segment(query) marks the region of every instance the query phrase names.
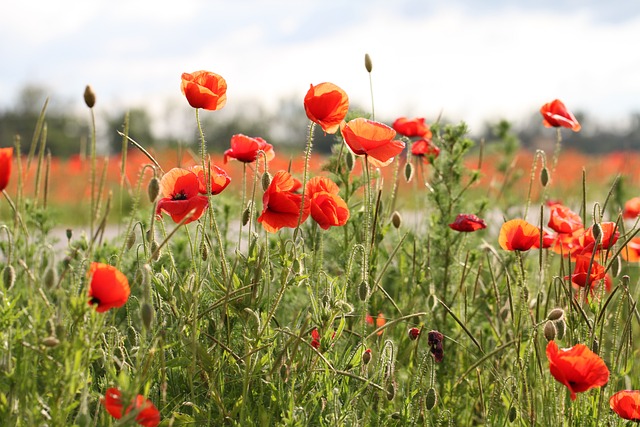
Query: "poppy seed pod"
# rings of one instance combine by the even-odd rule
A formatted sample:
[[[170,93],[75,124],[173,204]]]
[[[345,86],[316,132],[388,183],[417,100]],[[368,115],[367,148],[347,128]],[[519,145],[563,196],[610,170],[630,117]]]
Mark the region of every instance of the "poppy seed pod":
[[[90,85],[87,85],[85,89],[83,97],[86,104],[89,108],[93,108],[95,104],[96,100],[96,96],[95,93]]]
[[[73,233],[72,229],[71,228],[67,228],[69,229],[66,229],[66,236],[68,240],[71,240]]]
[[[364,60],[365,64],[365,68],[369,74],[370,73],[372,72],[372,61],[370,55],[367,53],[366,52]]]

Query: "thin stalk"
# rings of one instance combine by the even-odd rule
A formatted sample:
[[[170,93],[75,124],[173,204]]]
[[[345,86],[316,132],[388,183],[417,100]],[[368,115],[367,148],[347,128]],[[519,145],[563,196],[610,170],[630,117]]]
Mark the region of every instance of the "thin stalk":
[[[302,194],[298,223],[294,231],[293,236],[293,241],[295,242],[298,235],[304,211],[305,205],[306,189],[306,185],[308,177],[308,173],[310,158],[311,153],[313,144],[313,134],[315,127],[315,122],[310,121],[309,127],[309,131],[307,141],[305,155],[305,160],[303,173],[302,190],[301,188]]]

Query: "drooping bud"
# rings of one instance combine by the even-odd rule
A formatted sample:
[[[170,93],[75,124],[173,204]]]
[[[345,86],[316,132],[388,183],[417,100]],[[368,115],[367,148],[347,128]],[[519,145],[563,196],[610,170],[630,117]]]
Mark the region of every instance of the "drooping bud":
[[[249,201],[245,209],[242,214],[242,225],[245,226],[249,221],[251,213],[252,206],[253,202],[251,201]]]
[[[367,300],[370,291],[369,286],[367,282],[363,280],[360,284],[358,290],[359,300],[363,301]]]
[[[408,335],[410,339],[411,340],[415,340],[419,337],[420,333],[420,329],[416,327],[413,327],[408,330]]]
[[[554,322],[550,321],[545,322],[544,331],[544,336],[547,341],[552,341],[556,338],[557,332],[557,330]]]
[[[371,360],[371,349],[367,348],[365,351],[362,355],[362,363],[365,365],[369,364],[369,363]]]
[[[549,181],[549,173],[547,168],[545,167],[543,167],[540,174],[540,180],[543,187],[546,187]]]
[[[553,308],[555,309],[551,310],[547,316],[547,320],[554,321],[555,321],[562,318],[564,314],[564,310],[561,308]]]
[[[515,406],[511,406],[508,413],[508,419],[510,423],[512,423],[516,420],[517,416],[517,409]]]
[[[557,332],[557,336],[556,336],[558,340],[562,340],[564,337],[566,330],[566,323],[563,317],[561,319],[555,322],[555,324]]]
[[[347,152],[345,160],[348,171],[352,171],[355,165],[355,157],[351,152]]]
[[[149,303],[147,302],[143,302],[141,306],[141,314],[142,322],[145,328],[146,329],[150,331],[154,316],[154,310],[153,306]]]
[[[147,189],[149,199],[151,203],[154,203],[159,194],[160,188],[160,182],[157,177],[153,176],[149,182]]]
[[[57,281],[57,274],[54,268],[50,266],[44,271],[43,283],[46,288],[49,289],[53,288]]]
[[[8,265],[4,267],[2,274],[3,283],[5,287],[5,289],[9,289],[14,285],[16,276],[14,267],[12,265]]]
[[[155,240],[151,242],[150,247],[150,253],[151,251],[153,261],[157,261],[159,258],[160,256],[159,245]]]
[[[407,162],[406,164],[405,162],[404,172],[404,176],[407,183],[411,182],[412,179],[414,174],[414,170],[413,165],[411,162]]]
[[[127,236],[126,241],[126,249],[129,250],[132,248],[136,241],[136,236],[134,232],[133,231]]]
[[[95,93],[90,85],[87,85],[84,92],[84,100],[86,104],[89,108],[93,108],[95,104],[96,100],[96,96]]]
[[[266,173],[263,173],[261,180],[263,191],[267,191],[268,188],[271,182],[272,177],[271,176],[268,172],[264,172]]]
[[[601,225],[598,223],[597,223],[593,225],[593,235],[596,242],[599,242],[601,237],[603,233]]]
[[[370,73],[372,72],[372,61],[370,55],[367,53],[366,52],[364,60],[365,64],[365,68],[369,74]]]
[[[399,229],[402,223],[402,218],[399,212],[398,211],[394,211],[392,214],[391,219],[392,225],[395,227],[393,228]]]
[[[437,401],[437,395],[435,390],[436,389],[432,387],[428,389],[425,399],[425,405],[426,409],[430,411],[436,405]]]
[[[396,390],[395,385],[393,381],[389,381],[388,385],[387,383],[386,391],[387,395],[386,394],[387,400],[389,400],[390,401],[394,399],[396,392]]]

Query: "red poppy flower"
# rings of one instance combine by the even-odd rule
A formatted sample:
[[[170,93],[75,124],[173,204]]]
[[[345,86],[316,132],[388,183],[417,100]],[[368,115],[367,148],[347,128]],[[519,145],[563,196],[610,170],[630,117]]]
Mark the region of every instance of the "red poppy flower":
[[[423,161],[428,162],[432,158],[436,158],[439,156],[440,150],[430,139],[423,139],[416,140],[411,146],[411,152],[413,156],[422,157]]]
[[[596,260],[591,261],[591,255],[576,255],[575,266],[571,276],[571,281],[581,287],[589,287],[596,281],[603,279],[605,276],[605,268],[595,261]],[[591,264],[591,270],[588,269]]]
[[[432,133],[428,124],[425,124],[425,118],[419,118],[409,119],[405,117],[402,117],[395,120],[392,126],[398,133],[407,137],[420,137],[424,139],[429,139],[432,137]]]
[[[192,222],[199,219],[208,205],[208,198],[200,194],[199,190],[201,184],[195,172],[189,170],[178,168],[173,168],[162,176],[160,183],[160,189],[163,196],[157,203],[156,215],[161,216],[161,212],[163,211],[169,214],[174,222],[179,223],[192,211],[191,216],[186,220],[185,224]]]
[[[419,337],[420,333],[420,329],[416,327],[413,327],[408,330],[408,335],[411,340],[415,340]]]
[[[640,262],[640,237],[632,238],[622,250],[620,254],[625,261],[630,262]]]
[[[514,219],[504,223],[501,228],[499,236],[499,245],[505,250],[512,250],[527,251],[539,241],[539,229],[526,221],[521,219]]]
[[[251,163],[257,160],[256,159],[259,151],[263,151],[266,155],[268,161],[272,160],[275,155],[272,145],[266,142],[263,138],[257,137],[251,137],[241,134],[237,134],[232,136],[230,144],[231,149],[225,150],[223,160],[225,164],[230,157],[244,163]]]
[[[358,118],[341,124],[341,130],[343,138],[353,153],[357,155],[367,155],[375,166],[386,166],[392,161],[393,157],[399,154],[405,148],[405,143],[394,139],[396,135],[396,131],[384,124],[366,119],[362,118]]]
[[[11,172],[12,160],[13,150],[12,146],[7,148],[0,148],[0,192],[7,188]]]
[[[550,218],[548,224],[550,228],[559,233],[572,233],[583,227],[582,220],[580,216],[572,211],[571,209],[561,204],[554,204],[550,209]]]
[[[612,395],[609,401],[611,410],[624,419],[637,422],[640,422],[640,390],[623,390]]]
[[[309,199],[311,216],[318,224],[322,228],[326,230],[332,226],[341,226],[345,225],[350,216],[350,213],[347,205],[342,198],[338,195],[339,187],[332,181],[328,178],[319,176],[311,179],[307,182],[305,192]]]
[[[273,177],[269,186],[263,196],[263,211],[258,220],[263,226],[267,232],[275,232],[284,227],[295,228],[298,224],[302,200],[302,196],[291,191],[295,184],[294,180],[288,172],[284,171],[278,171]],[[300,223],[304,222],[309,214],[309,204],[306,200]]]
[[[577,392],[583,392],[595,387],[599,387],[604,385],[608,382],[609,376],[609,371],[606,365],[602,359],[583,344],[577,344],[571,348],[560,350],[554,340],[548,343],[546,350],[547,357],[550,363],[550,373],[557,381],[565,385],[569,390],[571,394],[571,400],[575,400]]]
[[[312,84],[304,99],[304,105],[307,116],[310,120],[320,125],[325,133],[333,134],[338,130],[348,111],[349,105],[349,100],[347,94],[340,88],[332,83],[322,83],[315,86]]]
[[[117,419],[121,419],[123,415],[127,414],[133,410],[139,410],[138,414],[135,419],[136,423],[145,427],[155,427],[159,425],[161,420],[160,412],[150,400],[141,395],[137,395],[133,401],[126,409],[123,414],[124,405],[122,401],[122,392],[116,388],[110,388],[105,392],[105,397],[101,400],[107,411],[110,415]]]
[[[601,242],[598,246],[598,250],[603,249],[605,250],[611,248],[617,241],[620,234],[616,222],[603,222],[599,224],[602,231]],[[583,248],[591,248],[595,245],[596,241],[593,229],[593,225],[585,231],[583,235],[579,239],[580,243]]]
[[[212,165],[212,170],[209,171],[209,174],[211,182],[210,187],[212,195],[216,195],[222,192],[230,183],[231,179],[227,173],[221,168],[215,165]],[[207,191],[206,179],[204,170],[200,165],[191,167],[191,171],[197,175],[199,185],[198,192],[206,195]]]
[[[624,206],[623,212],[622,214],[624,219],[633,219],[637,218],[640,214],[640,197],[633,197],[626,202]]]
[[[128,281],[125,275],[113,266],[96,262],[92,262],[89,269],[88,275],[91,279],[88,294],[89,299],[88,304],[96,306],[96,312],[105,312],[112,308],[124,306],[130,294],[130,289]]]
[[[485,221],[475,215],[471,214],[458,214],[453,223],[449,224],[449,227],[454,230],[461,232],[473,232],[487,227]]]
[[[569,112],[565,106],[560,100],[557,99],[549,103],[543,105],[540,110],[543,117],[543,125],[546,127],[565,127],[577,132],[581,129],[581,126],[571,112]]]
[[[218,110],[224,107],[226,100],[226,95],[227,85],[225,79],[214,73],[206,71],[198,71],[191,73],[182,73],[181,90],[186,97],[190,105],[194,108],[202,108],[208,110]]]

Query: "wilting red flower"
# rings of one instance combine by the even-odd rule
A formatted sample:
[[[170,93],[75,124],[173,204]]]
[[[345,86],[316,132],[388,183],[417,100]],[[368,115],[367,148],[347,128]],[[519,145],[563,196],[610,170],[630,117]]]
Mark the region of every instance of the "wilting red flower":
[[[413,327],[408,330],[408,335],[411,340],[415,340],[419,337],[420,333],[420,329],[416,327]]]
[[[608,382],[609,376],[609,371],[604,361],[583,344],[577,344],[571,348],[560,350],[554,340],[548,343],[546,350],[547,357],[550,363],[549,368],[552,375],[557,381],[565,385],[569,390],[571,394],[571,400],[575,400],[577,392],[583,392],[595,387],[599,387],[604,385]]]
[[[0,192],[7,188],[11,172],[12,160],[13,150],[12,146],[7,148],[0,148]]]
[[[273,177],[269,186],[263,196],[263,210],[258,220],[263,226],[267,232],[275,232],[284,227],[294,228],[298,225],[302,200],[302,196],[291,191],[295,184],[294,180],[288,172],[284,171],[278,171]],[[300,223],[304,222],[308,216],[310,211],[308,201],[305,201]]]
[[[401,117],[394,121],[392,126],[398,133],[407,137],[420,137],[427,140],[432,137],[432,133],[428,124],[425,123],[425,118],[419,118],[409,119],[405,117]]]
[[[486,228],[486,224],[485,221],[473,214],[458,214],[453,223],[450,223],[449,226],[452,229],[461,232],[471,232]]]
[[[319,176],[310,179],[306,185],[306,193],[309,199],[311,216],[318,224],[322,228],[326,230],[332,226],[341,226],[345,225],[350,216],[350,213],[347,205],[342,198],[338,195],[339,187],[332,181],[328,178]]]
[[[430,139],[423,139],[416,140],[411,146],[411,154],[417,157],[422,157],[423,161],[428,162],[430,158],[436,158],[439,156],[440,150]]]
[[[603,279],[605,276],[605,268],[595,261],[596,260],[591,261],[591,255],[576,255],[575,266],[571,276],[571,281],[581,287],[589,287],[596,281]],[[591,270],[588,269],[591,264]]]
[[[349,100],[347,94],[340,88],[332,83],[321,83],[315,86],[312,84],[304,99],[304,105],[307,116],[310,120],[321,126],[325,133],[333,134],[338,130],[348,111],[349,105]]]
[[[102,403],[109,414],[117,419],[121,419],[123,415],[127,414],[133,410],[139,410],[138,414],[135,419],[136,423],[145,427],[155,427],[159,425],[161,420],[160,412],[150,400],[141,395],[137,395],[133,401],[126,409],[123,414],[124,405],[122,401],[122,392],[116,388],[110,388],[105,392],[105,397],[101,399]]]
[[[230,144],[231,149],[225,150],[223,160],[225,164],[230,157],[244,163],[250,163],[256,161],[259,151],[263,151],[265,154],[268,162],[276,156],[272,145],[268,143],[261,137],[251,137],[241,134],[237,134],[232,136]]]
[[[609,401],[611,410],[624,419],[637,422],[640,422],[640,390],[623,390],[612,395]]]
[[[599,224],[602,231],[601,242],[598,246],[598,250],[603,249],[605,250],[611,248],[617,241],[620,234],[616,222],[603,222]],[[579,239],[581,246],[585,249],[591,248],[592,249],[596,242],[596,239],[594,233],[594,227],[590,226]]]
[[[218,110],[224,107],[226,100],[226,95],[227,85],[225,79],[214,73],[202,70],[191,73],[182,73],[181,90],[186,97],[190,105],[194,108],[202,108],[208,110]]]
[[[211,194],[216,195],[222,192],[230,183],[231,179],[227,173],[221,168],[213,164],[209,174],[211,183],[210,186]],[[207,194],[207,185],[204,170],[200,165],[191,167],[191,171],[197,175],[199,184],[198,191],[202,194]]]
[[[179,223],[192,211],[191,216],[186,220],[185,224],[199,219],[208,205],[208,198],[199,192],[201,184],[195,172],[189,170],[178,168],[173,168],[162,176],[160,183],[161,194],[165,196],[158,201],[156,209],[156,215],[160,216],[162,211],[168,213],[174,222]]]
[[[553,204],[550,209],[550,218],[548,224],[550,228],[559,233],[572,233],[583,227],[582,220],[580,216],[567,207],[561,204]]]
[[[444,354],[443,351],[443,342],[444,338],[443,334],[435,330],[433,330],[428,333],[428,344],[431,348],[430,347],[430,351],[436,362],[442,362]]]
[[[632,238],[622,250],[620,254],[625,261],[632,262],[640,262],[640,237]]]
[[[526,221],[521,219],[514,219],[504,223],[501,228],[499,236],[499,245],[505,250],[513,250],[526,251],[535,245],[536,241],[539,241],[539,229]]]
[[[372,160],[372,164],[379,167],[388,165],[392,160],[394,156],[398,155],[405,148],[405,143],[394,139],[396,135],[396,131],[384,124],[366,119],[362,118],[358,118],[341,124],[341,129],[342,135],[346,143],[354,154],[359,155],[366,155]]]
[[[125,275],[113,266],[96,262],[92,262],[89,269],[88,275],[91,279],[88,292],[89,304],[95,306],[97,312],[105,312],[112,308],[124,306],[130,294],[130,289],[128,281]]]
[[[546,127],[565,127],[577,132],[581,129],[581,126],[571,112],[569,112],[565,106],[560,100],[557,99],[549,103],[543,105],[540,110],[543,117],[543,125]]]
[[[637,218],[640,214],[640,197],[633,197],[625,203],[622,215],[624,219],[633,219]]]

